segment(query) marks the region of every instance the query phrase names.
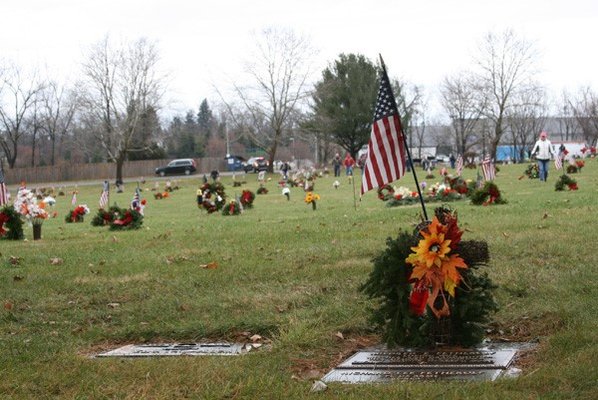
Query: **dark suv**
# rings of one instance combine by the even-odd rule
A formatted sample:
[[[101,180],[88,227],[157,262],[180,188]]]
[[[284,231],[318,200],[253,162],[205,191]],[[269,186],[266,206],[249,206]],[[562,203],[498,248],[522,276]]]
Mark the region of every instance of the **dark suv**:
[[[177,159],[169,162],[167,166],[155,168],[155,174],[162,176],[168,175],[172,175],[181,174],[189,175],[196,172],[196,162],[192,159]]]
[[[243,168],[246,173],[253,172],[258,173],[256,172],[265,171],[268,169],[269,163],[265,158],[266,157],[252,157],[244,164]]]

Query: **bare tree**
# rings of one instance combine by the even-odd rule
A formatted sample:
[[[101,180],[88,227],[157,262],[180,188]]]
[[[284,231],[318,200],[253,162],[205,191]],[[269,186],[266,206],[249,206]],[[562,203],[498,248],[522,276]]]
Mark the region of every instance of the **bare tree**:
[[[570,101],[576,119],[581,129],[585,142],[592,146],[596,146],[598,142],[598,94],[589,87],[580,88],[576,99]]]
[[[530,90],[530,86],[536,85],[532,80],[535,71],[536,57],[532,44],[516,36],[513,31],[508,30],[498,35],[490,33],[485,37],[480,49],[479,57],[475,61],[477,68],[475,75],[475,82],[478,91],[481,96],[478,102],[480,111],[492,124],[493,129],[489,133],[488,138],[490,147],[489,152],[492,157],[496,158],[496,150],[506,129],[506,123],[505,118],[507,113],[515,104],[518,93]]]
[[[116,163],[116,180],[121,182],[123,174],[122,168],[129,152],[146,149],[134,147],[134,140],[139,131],[139,126],[142,115],[150,108],[159,109],[158,104],[161,98],[163,77],[159,76],[157,66],[159,59],[156,45],[143,38],[118,48],[113,48],[107,36],[103,41],[93,46],[83,67],[86,89],[83,99],[86,107],[93,116],[101,125],[97,139],[101,144],[109,160]]]
[[[425,131],[425,110],[426,106],[424,102],[422,90],[419,86],[395,79],[392,79],[392,86],[396,101],[398,111],[401,117],[401,123],[403,131],[406,136],[409,147],[412,150],[414,146],[413,140],[415,135],[418,140],[418,144],[420,152],[423,141],[423,134]]]
[[[572,105],[572,100],[571,96],[567,91],[563,91],[561,95],[560,101],[557,106],[556,115],[561,141],[568,141],[574,138],[581,133],[574,114],[574,109]]]
[[[66,85],[62,85],[54,81],[49,81],[44,90],[41,97],[42,107],[42,124],[45,135],[50,141],[51,145],[50,164],[55,166],[56,156],[56,145],[57,139],[62,139],[71,128],[77,107],[77,96],[75,91],[67,88]]]
[[[456,75],[444,78],[440,89],[442,106],[450,117],[452,121],[452,125],[451,129],[455,147],[458,154],[463,155],[470,152],[471,148],[476,145],[479,140],[476,131],[478,127],[484,105],[479,103],[479,97],[476,93],[475,86],[471,79],[471,75],[465,73],[461,73]]]
[[[246,71],[254,84],[248,86],[234,85],[234,92],[240,100],[244,110],[245,124],[238,121],[238,115],[231,113],[233,121],[238,125],[244,125],[244,132],[254,143],[268,154],[271,170],[277,149],[286,131],[291,130],[293,113],[306,94],[307,80],[311,72],[308,63],[313,51],[306,38],[297,36],[292,31],[273,29],[268,29],[263,31],[257,42],[257,51],[254,59],[246,64]]]
[[[26,74],[16,65],[13,65],[3,70],[0,80],[0,147],[6,156],[9,168],[14,168],[17,160],[19,143],[23,136],[27,133],[26,126],[27,119],[31,117],[40,92],[43,86],[40,82],[36,73]]]
[[[522,162],[525,158],[525,152],[534,142],[536,136],[545,126],[547,115],[547,105],[545,100],[546,96],[544,90],[533,88],[533,90],[518,93],[516,97],[514,106],[507,112],[507,125],[511,133],[512,143],[517,154],[513,154],[513,158]]]

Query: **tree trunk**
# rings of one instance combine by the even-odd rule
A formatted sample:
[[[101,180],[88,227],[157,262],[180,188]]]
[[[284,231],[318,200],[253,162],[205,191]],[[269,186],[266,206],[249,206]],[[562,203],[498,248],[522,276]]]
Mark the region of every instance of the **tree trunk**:
[[[123,182],[123,167],[125,159],[125,155],[121,154],[117,157],[116,162],[116,182]]]
[[[55,135],[52,135],[51,138],[51,165],[54,166],[55,164],[55,150],[56,140]]]

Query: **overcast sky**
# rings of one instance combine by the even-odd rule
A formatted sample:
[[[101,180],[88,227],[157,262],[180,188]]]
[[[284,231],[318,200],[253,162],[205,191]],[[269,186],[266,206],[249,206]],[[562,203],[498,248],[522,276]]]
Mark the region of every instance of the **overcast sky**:
[[[540,55],[538,64],[542,71],[538,78],[557,95],[563,89],[575,90],[581,85],[589,85],[598,90],[598,0],[507,0],[495,1],[473,0],[224,0],[204,1],[180,0],[19,0],[2,2],[0,9],[0,58],[25,65],[49,69],[51,76],[76,77],[87,49],[107,35],[119,40],[132,40],[144,37],[157,41],[163,67],[170,75],[168,109],[181,113],[190,108],[197,109],[202,99],[218,101],[212,85],[226,85],[237,75],[251,45],[252,33],[271,26],[287,28],[310,37],[312,45],[320,51],[314,65],[319,72],[340,53],[361,53],[373,60],[382,53],[391,76],[421,85],[431,96],[444,76],[468,67],[480,41],[487,32],[498,33],[508,28],[534,44]]]

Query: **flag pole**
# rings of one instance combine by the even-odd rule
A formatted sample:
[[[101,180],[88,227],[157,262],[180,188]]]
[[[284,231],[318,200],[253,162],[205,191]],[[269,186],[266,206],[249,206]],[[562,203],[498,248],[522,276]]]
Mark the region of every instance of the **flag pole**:
[[[355,184],[354,173],[352,172],[351,178],[353,189],[354,205],[354,209],[357,210],[356,193]]]
[[[422,208],[424,219],[428,221],[427,213],[424,201],[419,184],[415,170],[410,152],[405,133],[404,134],[402,123],[400,125],[404,144],[410,168],[413,174],[414,179],[419,197]],[[388,79],[386,68],[381,54],[379,55],[384,75]],[[396,114],[400,121],[400,114],[398,113],[398,109],[395,102],[394,106]]]

